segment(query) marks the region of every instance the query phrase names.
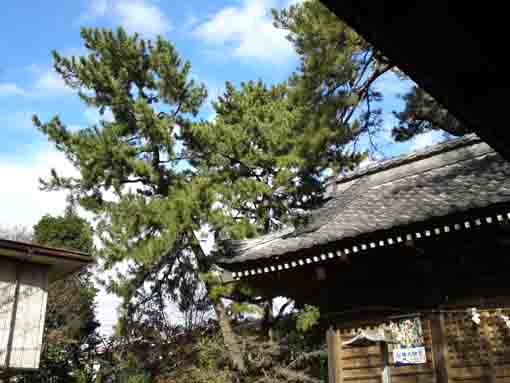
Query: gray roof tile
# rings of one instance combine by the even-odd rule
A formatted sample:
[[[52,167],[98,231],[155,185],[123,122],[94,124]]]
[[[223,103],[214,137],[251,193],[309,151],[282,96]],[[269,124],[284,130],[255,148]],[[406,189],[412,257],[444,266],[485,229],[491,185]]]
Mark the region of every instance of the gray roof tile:
[[[510,202],[510,164],[474,135],[464,137],[382,162],[339,178],[329,188],[329,198],[324,206],[312,212],[309,223],[296,229],[289,229],[251,240],[227,242],[230,256],[220,260],[219,264],[232,264],[272,257],[373,232],[411,224],[504,202]]]

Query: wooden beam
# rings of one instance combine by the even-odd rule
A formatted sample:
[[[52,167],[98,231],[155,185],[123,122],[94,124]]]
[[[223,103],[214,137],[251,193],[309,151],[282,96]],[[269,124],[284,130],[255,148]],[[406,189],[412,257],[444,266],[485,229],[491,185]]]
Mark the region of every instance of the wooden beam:
[[[333,330],[331,327],[327,332],[328,359],[328,371],[329,383],[343,383],[342,372],[342,346],[340,332],[337,330]]]
[[[444,313],[438,313],[433,315],[430,321],[432,342],[432,350],[435,374],[436,378],[436,383],[448,383],[448,362],[447,345],[444,336],[446,333],[444,322]]]

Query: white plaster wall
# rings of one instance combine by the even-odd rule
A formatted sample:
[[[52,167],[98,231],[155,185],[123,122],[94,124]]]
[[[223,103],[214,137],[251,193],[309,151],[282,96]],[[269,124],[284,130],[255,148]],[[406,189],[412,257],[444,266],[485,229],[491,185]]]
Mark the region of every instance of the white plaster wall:
[[[39,366],[46,309],[48,281],[48,267],[34,264],[18,264],[20,283],[10,361],[10,368],[37,369]],[[8,291],[5,297],[0,299],[7,301],[5,310],[0,310],[0,360],[5,366],[5,357],[11,324],[12,308],[14,299],[7,299],[9,294],[14,295],[15,285],[16,267],[7,261],[0,259],[0,292],[2,286],[7,287],[3,290]]]

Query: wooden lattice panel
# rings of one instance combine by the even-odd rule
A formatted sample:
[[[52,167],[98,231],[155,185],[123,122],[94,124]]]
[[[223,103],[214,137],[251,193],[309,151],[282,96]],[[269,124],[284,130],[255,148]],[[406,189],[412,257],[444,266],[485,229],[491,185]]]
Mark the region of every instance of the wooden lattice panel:
[[[492,349],[495,364],[510,364],[510,329],[503,320],[497,314],[491,316],[489,320],[489,330],[490,342]],[[503,310],[502,314],[510,317],[510,310]]]
[[[456,381],[473,380],[485,382],[510,382],[510,330],[499,314],[510,316],[510,310],[492,310],[488,312],[482,312],[479,325],[473,321],[471,315],[467,312],[454,312],[445,314],[445,327],[446,331],[445,338],[447,342],[447,352],[451,378]]]
[[[488,359],[487,346],[485,342],[482,342],[483,336],[481,326],[473,322],[470,315],[466,313],[451,312],[445,314],[445,326],[446,332],[445,337],[447,344],[448,358],[449,362],[452,367],[457,367],[468,365],[473,365],[488,364]]]

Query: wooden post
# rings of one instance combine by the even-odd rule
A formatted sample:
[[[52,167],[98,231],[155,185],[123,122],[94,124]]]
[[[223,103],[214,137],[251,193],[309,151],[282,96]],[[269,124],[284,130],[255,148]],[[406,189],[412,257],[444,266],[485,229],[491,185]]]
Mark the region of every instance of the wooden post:
[[[327,332],[328,359],[328,369],[329,383],[343,383],[342,374],[342,347],[340,333],[338,330],[333,330],[331,327]]]
[[[435,374],[437,383],[448,383],[448,364],[447,345],[444,336],[446,332],[444,322],[444,313],[439,313],[434,315],[430,321],[432,342],[432,350]]]
[[[382,383],[391,383],[391,374],[389,361],[389,357],[388,344],[385,342],[380,342],[380,346],[382,363]]]
[[[488,362],[487,369],[485,372],[485,374],[489,383],[496,383],[496,366],[493,347],[492,348],[491,332],[490,325],[489,327],[490,314],[486,313],[481,319],[482,334],[485,339],[482,339],[482,344],[485,343],[487,353],[488,357]]]

